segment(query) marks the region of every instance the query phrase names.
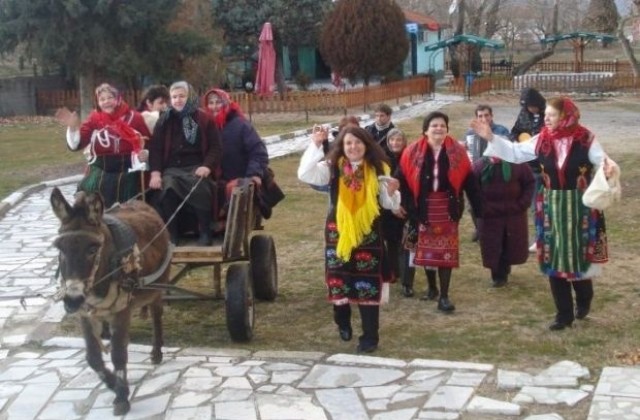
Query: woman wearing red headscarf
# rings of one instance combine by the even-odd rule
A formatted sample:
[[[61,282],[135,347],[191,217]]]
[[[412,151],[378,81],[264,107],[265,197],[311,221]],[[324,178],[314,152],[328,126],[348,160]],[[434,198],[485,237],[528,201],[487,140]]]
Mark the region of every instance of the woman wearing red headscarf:
[[[592,278],[600,273],[602,264],[608,261],[604,214],[600,211],[586,207],[581,198],[597,169],[602,166],[607,177],[619,171],[618,165],[607,156],[599,143],[588,129],[579,124],[580,114],[574,102],[564,96],[548,100],[545,112],[545,124],[540,133],[526,143],[513,143],[503,137],[494,135],[486,124],[478,121],[472,122],[472,128],[482,137],[491,142],[484,155],[495,156],[513,163],[523,163],[537,158],[541,164],[542,174],[542,184],[536,195],[536,237],[538,261],[542,272],[549,277],[550,286],[557,311],[555,319],[548,327],[552,330],[562,330],[572,325],[574,319],[583,319],[589,313],[593,296]],[[576,309],[574,314],[572,286],[575,292]]]
[[[140,174],[130,171],[142,169],[136,158],[142,147],[144,138],[150,138],[150,133],[141,115],[129,107],[120,94],[113,86],[103,83],[95,89],[97,109],[91,113],[81,125],[78,115],[64,108],[57,111],[56,116],[59,121],[68,126],[67,135],[67,144],[71,150],[76,151],[84,149],[89,165],[85,176],[78,186],[78,190],[88,192],[100,192],[107,208],[117,202],[123,202],[133,197],[140,192]]]
[[[396,213],[399,217],[406,217],[414,228],[415,250],[414,265],[425,267],[428,284],[428,288],[422,300],[438,300],[437,310],[446,313],[453,312],[455,308],[448,295],[451,278],[452,269],[459,267],[459,243],[458,226],[464,207],[463,190],[468,194],[470,203],[475,203],[475,187],[471,173],[471,164],[465,148],[448,134],[448,115],[435,110],[425,117],[423,123],[423,136],[417,141],[409,145],[401,155],[397,176],[400,180],[403,200],[401,211]],[[436,270],[439,278],[440,291],[436,284]]]
[[[221,167],[221,178],[226,184],[226,196],[230,197],[230,193],[240,178],[251,178],[259,187],[269,162],[267,147],[251,124],[244,116],[239,104],[233,101],[226,91],[219,89],[211,89],[203,96],[202,104],[214,117],[216,125],[221,132],[223,156]]]

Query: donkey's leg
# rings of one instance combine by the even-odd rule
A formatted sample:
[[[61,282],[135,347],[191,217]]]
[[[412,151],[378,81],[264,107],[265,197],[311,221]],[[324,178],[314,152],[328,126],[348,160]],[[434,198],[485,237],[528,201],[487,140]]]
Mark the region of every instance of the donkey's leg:
[[[98,375],[102,381],[106,384],[108,388],[113,390],[115,386],[116,378],[114,374],[110,370],[106,368],[102,356],[102,346],[99,341],[101,321],[94,320],[93,324],[91,319],[82,316],[81,321],[82,330],[86,345],[86,360],[89,365]]]
[[[111,325],[111,331],[112,335],[111,340],[111,359],[114,367],[115,379],[115,384],[113,389],[116,395],[114,402],[114,415],[122,415],[127,413],[131,407],[128,398],[130,392],[127,379],[127,369],[130,320],[131,316],[130,309],[126,308],[115,315]]]
[[[163,306],[163,301],[161,295],[159,294],[157,299],[150,304],[152,317],[153,331],[153,346],[151,354],[151,359],[153,364],[159,364],[162,360],[163,356],[162,352],[163,340],[163,328],[162,324]]]

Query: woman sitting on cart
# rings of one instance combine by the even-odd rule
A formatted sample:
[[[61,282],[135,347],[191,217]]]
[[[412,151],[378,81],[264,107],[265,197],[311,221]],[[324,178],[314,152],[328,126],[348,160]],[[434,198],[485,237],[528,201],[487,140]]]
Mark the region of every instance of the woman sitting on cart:
[[[154,131],[153,138],[149,145],[150,151],[149,162],[151,170],[150,188],[163,191],[158,195],[157,207],[168,227],[172,242],[177,245],[179,236],[179,228],[176,220],[172,218],[184,199],[197,216],[199,236],[197,244],[202,247],[212,243],[212,218],[215,195],[214,175],[221,162],[222,148],[219,133],[211,116],[199,108],[199,99],[191,85],[184,81],[171,84],[170,91],[171,106],[161,114]]]

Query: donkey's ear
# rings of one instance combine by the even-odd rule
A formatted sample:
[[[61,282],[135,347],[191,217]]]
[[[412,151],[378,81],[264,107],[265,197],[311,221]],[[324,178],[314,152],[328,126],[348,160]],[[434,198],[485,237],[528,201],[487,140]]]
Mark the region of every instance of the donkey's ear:
[[[54,187],[50,197],[51,206],[53,211],[56,216],[62,223],[66,223],[70,217],[72,208],[66,200],[58,187]]]
[[[90,223],[96,226],[98,226],[102,223],[102,219],[104,211],[104,203],[102,198],[99,193],[92,193],[87,196],[86,200],[86,204],[87,218]]]

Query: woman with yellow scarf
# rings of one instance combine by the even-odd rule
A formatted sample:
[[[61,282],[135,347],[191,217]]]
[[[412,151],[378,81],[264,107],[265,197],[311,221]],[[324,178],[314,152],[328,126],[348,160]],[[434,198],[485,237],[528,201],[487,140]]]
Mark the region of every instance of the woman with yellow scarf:
[[[358,304],[361,317],[363,334],[359,337],[358,352],[372,352],[376,350],[379,342],[379,305],[388,299],[388,282],[393,281],[382,235],[381,208],[397,210],[400,204],[399,182],[389,176],[390,170],[385,153],[366,130],[359,127],[349,126],[341,131],[325,160],[321,142],[314,139],[302,156],[297,177],[305,183],[320,186],[329,185],[330,203],[325,229],[325,274],[329,300],[334,306],[334,321],[338,326],[340,338],[345,341],[352,339],[351,314],[350,303]]]

